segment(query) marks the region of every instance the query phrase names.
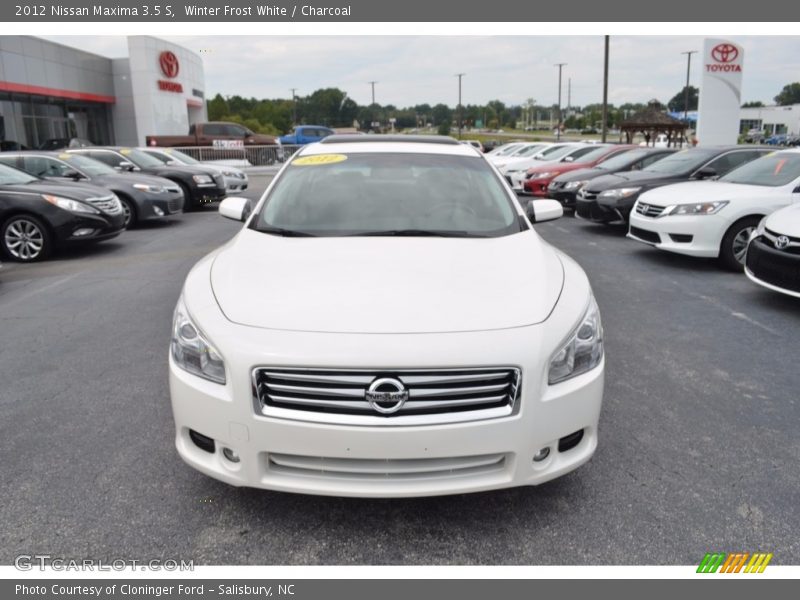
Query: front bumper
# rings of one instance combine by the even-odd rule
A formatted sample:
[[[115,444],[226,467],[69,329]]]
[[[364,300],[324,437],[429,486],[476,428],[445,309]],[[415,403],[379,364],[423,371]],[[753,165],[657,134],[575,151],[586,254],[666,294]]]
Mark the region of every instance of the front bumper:
[[[433,425],[371,426],[309,422],[299,410],[296,418],[265,417],[255,408],[250,373],[255,365],[332,367],[357,364],[367,347],[373,368],[414,368],[424,365],[451,368],[487,364],[486,348],[492,348],[491,364],[519,364],[520,332],[516,330],[435,335],[349,335],[267,331],[221,340],[228,350],[218,347],[226,359],[227,384],[220,385],[201,379],[176,366],[170,356],[169,377],[178,453],[189,465],[210,476],[233,485],[311,494],[369,497],[407,497],[463,493],[527,485],[537,485],[567,473],[588,461],[595,451],[604,380],[604,362],[590,372],[550,387],[545,379],[551,349],[530,348],[520,366],[523,372],[518,409],[508,417]],[[191,439],[190,430],[215,440],[214,452],[203,450]],[[572,448],[559,451],[559,440],[582,430],[582,440]],[[227,447],[237,452],[240,462],[231,462],[222,452]],[[544,447],[550,448],[549,456],[538,463],[532,458]]]
[[[790,251],[776,249],[762,237],[751,240],[747,251],[745,272],[748,278],[754,282],[768,289],[792,296],[800,298],[800,254],[795,247]]]
[[[68,244],[75,244],[110,239],[119,235],[124,230],[124,217],[122,213],[115,215],[104,214],[100,215],[76,214],[58,210],[58,214],[49,219],[56,243],[61,245]],[[90,234],[75,235],[83,230],[91,230]]]
[[[549,198],[548,187],[553,178],[544,179],[540,178],[532,178],[524,180],[524,193],[544,198]]]
[[[182,191],[178,190],[174,192],[167,192],[158,194],[144,193],[137,199],[138,218],[143,221],[160,219],[183,212],[185,200]]]
[[[719,251],[722,238],[729,224],[717,215],[699,216],[669,216],[657,218],[647,217],[634,212],[630,216],[630,225],[628,237],[663,250],[690,256],[699,257],[715,258],[719,256]]]
[[[562,188],[554,188],[552,185],[548,187],[548,197],[558,201],[566,208],[575,208],[577,201],[577,192],[565,190]]]
[[[225,186],[228,194],[235,194],[243,192],[248,188],[249,182],[248,176],[242,172],[242,177],[225,175],[224,180]]]

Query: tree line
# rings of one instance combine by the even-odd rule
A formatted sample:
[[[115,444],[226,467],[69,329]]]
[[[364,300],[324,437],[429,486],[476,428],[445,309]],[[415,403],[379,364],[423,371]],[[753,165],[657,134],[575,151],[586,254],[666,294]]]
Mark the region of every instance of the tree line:
[[[554,105],[541,105],[531,98],[521,105],[507,105],[499,100],[492,100],[482,105],[473,104],[451,107],[442,103],[431,105],[426,103],[401,108],[391,104],[360,105],[339,88],[323,88],[305,96],[297,96],[293,99],[265,99],[247,98],[237,95],[223,97],[220,93],[207,101],[209,120],[237,122],[256,132],[277,135],[289,132],[295,124],[311,124],[342,128],[357,127],[363,130],[375,129],[384,131],[391,126],[404,130],[433,127],[441,134],[449,134],[460,118],[464,128],[479,127],[490,129],[514,129],[520,126],[531,130],[548,129],[558,121],[558,107]],[[561,116],[565,128],[586,129],[600,128],[602,120],[602,104],[597,103],[578,107],[561,106]],[[628,117],[645,108],[644,103],[625,103],[618,106],[608,105],[608,128],[616,128]],[[774,98],[778,105],[800,104],[800,83],[790,83]],[[685,87],[666,103],[667,109],[677,112],[683,111],[685,106]],[[698,110],[699,90],[690,85],[688,111]],[[759,102],[747,102],[743,106],[764,106]]]

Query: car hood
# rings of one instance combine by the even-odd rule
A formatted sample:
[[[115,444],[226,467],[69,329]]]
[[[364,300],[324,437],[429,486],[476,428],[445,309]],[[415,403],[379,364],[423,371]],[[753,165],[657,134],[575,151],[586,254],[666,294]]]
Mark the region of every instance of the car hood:
[[[602,191],[613,188],[620,187],[626,187],[632,185],[662,185],[673,182],[683,181],[687,179],[687,176],[681,175],[658,175],[660,174],[644,171],[625,171],[601,176],[593,179],[591,185],[591,191]]]
[[[785,190],[776,187],[739,184],[720,181],[691,181],[662,186],[644,193],[640,197],[642,202],[663,206],[680,203],[705,202],[719,200],[735,200],[741,198],[746,198],[750,199],[759,197],[786,194]]]
[[[796,204],[777,211],[768,216],[766,223],[766,227],[772,231],[779,234],[797,238],[800,238],[800,204]]]
[[[545,163],[541,166],[536,166],[530,169],[529,173],[535,174],[547,172],[560,174],[582,169],[587,166],[585,164],[569,163],[560,163],[558,161],[551,163]]]
[[[95,177],[92,181],[100,185],[119,188],[131,186],[135,184],[144,184],[154,186],[160,186],[177,187],[171,180],[165,178],[147,174],[140,172],[135,173],[118,173],[99,176]]]
[[[442,333],[512,328],[540,323],[548,317],[560,296],[564,278],[562,264],[556,252],[532,231],[496,238],[364,237],[286,238],[244,229],[216,255],[211,271],[211,286],[221,310],[230,321],[247,326],[286,330],[347,333]]]
[[[10,192],[12,193],[16,192],[26,194],[42,194],[55,195],[77,200],[85,200],[92,198],[109,196],[112,193],[106,188],[86,183],[81,183],[66,181],[62,182],[58,181],[40,180],[30,184],[12,185],[0,185],[0,191]]]
[[[608,171],[597,168],[587,168],[583,167],[578,169],[560,174],[555,180],[559,182],[565,182],[589,180],[605,175],[609,174]]]

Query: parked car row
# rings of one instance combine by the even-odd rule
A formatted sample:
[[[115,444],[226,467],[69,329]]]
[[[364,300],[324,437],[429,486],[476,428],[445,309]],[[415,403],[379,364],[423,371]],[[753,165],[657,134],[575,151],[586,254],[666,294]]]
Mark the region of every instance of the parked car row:
[[[222,199],[228,194],[244,191],[248,183],[247,175],[236,168],[202,164],[176,150],[155,148],[93,147],[74,147],[59,152],[40,150],[1,152],[0,157],[0,247],[5,255],[13,260],[28,262],[44,259],[58,246],[106,239],[117,236],[124,229],[148,221],[161,219]]]
[[[554,178],[547,187],[547,194],[537,189],[538,195],[557,200],[564,206],[571,206],[573,193],[576,216],[587,221],[604,224],[628,223],[627,237],[662,250],[684,255],[717,259],[722,267],[734,271],[744,271],[750,279],[770,289],[800,298],[800,149],[775,150],[765,147],[733,146],[713,148],[695,148],[678,151],[643,149],[623,151],[590,169],[568,171]],[[642,168],[630,167],[649,157],[656,157],[656,161]]]

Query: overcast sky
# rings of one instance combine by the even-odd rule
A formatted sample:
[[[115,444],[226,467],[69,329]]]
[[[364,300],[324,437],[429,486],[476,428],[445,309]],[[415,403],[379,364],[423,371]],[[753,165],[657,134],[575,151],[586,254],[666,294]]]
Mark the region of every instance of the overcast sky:
[[[602,101],[603,36],[311,36],[171,36],[164,38],[201,53],[204,60],[207,98],[217,93],[262,98],[290,98],[293,87],[301,97],[323,87],[339,87],[361,105],[371,102],[369,81],[376,80],[376,102],[404,107],[422,103],[455,105],[458,99],[457,72],[464,72],[462,92],[463,104],[481,104],[496,98],[508,104],[522,104],[529,97],[544,105],[556,103],[558,86],[556,63],[564,61],[562,105],[567,105],[567,79],[572,78],[572,105],[582,105]],[[683,87],[686,75],[686,56],[680,52],[703,49],[703,38],[690,36],[611,36],[609,102],[645,102],[653,97],[665,102]],[[800,80],[800,36],[737,36],[732,39],[745,47],[742,101],[761,100],[769,105],[785,84]],[[124,36],[43,36],[49,39],[113,58],[127,56],[127,42]],[[692,61],[691,85],[700,86],[700,62],[696,54]]]

